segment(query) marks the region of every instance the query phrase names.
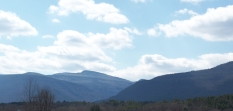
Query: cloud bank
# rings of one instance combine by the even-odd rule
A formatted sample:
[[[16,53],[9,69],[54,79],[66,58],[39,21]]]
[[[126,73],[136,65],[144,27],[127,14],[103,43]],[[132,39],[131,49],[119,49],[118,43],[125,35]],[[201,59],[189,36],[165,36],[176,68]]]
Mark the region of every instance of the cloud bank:
[[[102,50],[108,49],[118,50],[124,48],[132,47],[132,35],[134,35],[136,29],[125,28],[123,29],[110,28],[108,33],[104,34],[98,33],[95,34],[90,32],[88,33],[81,33],[77,31],[71,30],[65,30],[57,34],[53,45],[49,46],[38,46],[37,51],[31,52],[24,50],[18,48],[10,45],[0,44],[0,73],[9,74],[19,73],[23,73],[27,71],[34,72],[39,72],[49,74],[59,72],[78,72],[84,70],[93,70],[103,72],[112,72],[117,69],[112,65],[114,62],[111,57],[110,57]],[[50,35],[46,35],[42,38],[49,38],[54,37]]]
[[[189,71],[196,70],[211,68],[220,64],[228,62],[233,60],[233,53],[217,54],[208,54],[200,55],[197,59],[177,58],[168,58],[158,54],[153,54],[151,55],[147,54],[142,56],[138,61],[137,65],[123,69],[118,69],[111,65],[114,61],[99,48],[90,44],[85,43],[82,41],[78,41],[79,37],[76,37],[77,41],[70,41],[72,37],[71,35],[67,35],[67,30],[58,34],[55,42],[53,46],[43,47],[38,47],[38,50],[34,52],[30,52],[23,50],[19,49],[16,47],[9,45],[0,44],[0,63],[0,73],[4,74],[8,74],[23,73],[30,71],[34,72],[38,72],[47,74],[51,74],[59,72],[79,72],[83,70],[93,70],[103,72],[115,76],[127,79],[132,81],[136,81],[140,79],[151,79],[155,77],[163,75]],[[72,35],[78,34],[79,33],[74,31]],[[64,38],[69,38],[65,40]],[[57,42],[62,41],[64,42]]]

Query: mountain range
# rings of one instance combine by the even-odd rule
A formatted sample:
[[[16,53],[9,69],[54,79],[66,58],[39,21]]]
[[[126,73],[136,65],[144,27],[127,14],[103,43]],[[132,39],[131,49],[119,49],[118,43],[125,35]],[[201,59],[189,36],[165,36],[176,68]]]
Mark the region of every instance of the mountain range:
[[[31,78],[36,82],[39,86],[44,87],[44,86],[49,87],[56,96],[56,101],[88,101],[90,102],[108,98],[116,94],[133,83],[127,80],[107,75],[102,73],[91,71],[84,71],[80,73],[62,73],[50,75],[43,75],[38,73],[30,72],[23,74],[0,75],[0,103],[6,103],[11,102],[22,101],[23,99],[23,90],[28,80]]]
[[[51,75],[45,75],[37,73],[31,72],[26,73],[22,74],[0,75],[0,103],[15,102],[22,101],[22,93],[27,81],[31,78],[41,87],[45,86],[49,87],[56,96],[56,101],[86,101],[91,102],[101,100],[108,100],[112,99],[117,100],[122,100],[126,101],[130,100],[137,101],[158,101],[178,99],[184,99],[196,97],[216,96],[224,94],[233,94],[233,62],[229,62],[209,69],[194,71],[179,73],[163,75],[163,76],[156,77],[150,80],[140,80],[135,83],[124,79],[107,75],[102,73],[91,71],[86,70],[80,73],[59,73]]]
[[[139,81],[132,85],[126,88],[116,95],[108,99],[120,100],[123,100],[128,101],[126,100],[143,101],[160,101],[167,100],[180,99],[184,99],[196,97],[215,96],[225,94],[233,94],[233,62],[227,62],[229,63],[222,64],[213,68],[203,70],[195,71],[180,73],[170,74],[162,76],[156,77],[150,80],[143,80]]]

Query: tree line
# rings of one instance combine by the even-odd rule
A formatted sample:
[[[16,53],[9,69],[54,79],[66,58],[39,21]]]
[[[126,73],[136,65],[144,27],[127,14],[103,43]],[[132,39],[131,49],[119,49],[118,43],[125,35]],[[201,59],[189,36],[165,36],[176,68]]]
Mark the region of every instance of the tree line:
[[[120,101],[112,100],[95,103],[93,102],[84,102],[86,101],[78,102],[58,101],[53,103],[50,110],[49,111],[233,111],[233,94],[228,94],[230,95],[213,96],[207,97],[200,97],[192,98],[184,100],[175,99],[171,101],[166,101],[166,100],[158,102],[146,102],[126,101]],[[48,111],[46,108],[38,108],[40,107],[39,103],[35,104],[27,102],[11,102],[13,103],[4,104],[0,104],[0,111],[12,111],[13,110],[17,111],[17,109],[21,109],[21,111],[26,111],[25,108],[25,104],[26,106],[28,111]],[[5,109],[3,110],[3,106]]]
[[[79,102],[67,102],[63,101],[63,102],[54,103],[58,105],[54,107],[52,111],[233,111],[233,94],[229,94],[227,95],[216,96],[204,97],[199,97],[187,99],[185,100],[175,99],[171,101],[165,101],[167,100],[156,102],[151,102],[153,101],[146,102],[126,101],[121,101],[113,100],[105,101],[97,103]]]

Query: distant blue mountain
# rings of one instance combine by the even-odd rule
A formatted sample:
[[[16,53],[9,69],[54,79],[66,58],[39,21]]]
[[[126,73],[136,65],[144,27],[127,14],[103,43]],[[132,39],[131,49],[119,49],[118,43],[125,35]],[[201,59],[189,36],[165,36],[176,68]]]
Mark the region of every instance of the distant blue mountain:
[[[66,81],[78,84],[86,87],[92,90],[97,95],[96,100],[99,100],[103,98],[107,98],[106,99],[114,95],[115,95],[127,87],[133,84],[133,83],[127,80],[116,77],[113,77],[102,73],[91,71],[87,71],[87,70],[80,73],[60,73],[49,76],[51,77],[60,80]]]
[[[230,62],[223,64],[210,69],[180,73],[166,75],[158,77],[156,77],[150,80],[145,80],[139,81],[132,85],[128,87],[116,95],[108,99],[122,100],[147,101],[155,101],[172,100],[176,98],[179,99],[184,99],[196,97],[215,96],[225,94],[233,94],[233,62]]]
[[[35,82],[36,81],[38,85],[42,87],[44,86],[48,87],[53,91],[56,96],[56,100],[63,101],[63,100],[70,101],[95,101],[97,100],[109,98],[109,97],[114,95],[119,92],[133,83],[127,80],[106,75],[101,73],[90,71],[84,71],[81,73],[63,73],[51,75],[44,75],[37,73],[30,72],[28,73],[22,74],[4,75],[0,75],[0,103],[14,102],[18,101],[22,101],[22,93],[25,85],[27,81],[31,78],[33,78]]]

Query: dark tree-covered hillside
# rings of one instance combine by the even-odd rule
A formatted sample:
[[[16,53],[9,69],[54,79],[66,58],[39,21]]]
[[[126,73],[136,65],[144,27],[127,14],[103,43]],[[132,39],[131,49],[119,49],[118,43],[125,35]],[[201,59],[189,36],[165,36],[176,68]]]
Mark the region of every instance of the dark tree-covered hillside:
[[[156,77],[150,80],[147,80],[139,81],[132,85],[128,87],[116,95],[108,99],[122,100],[126,101],[130,100],[137,101],[155,101],[168,100],[172,100],[176,98],[183,99],[198,97],[215,96],[226,94],[232,94],[233,92],[232,83],[233,85],[233,62],[230,62],[223,64],[210,69],[195,71],[180,73],[164,75],[165,76]]]

